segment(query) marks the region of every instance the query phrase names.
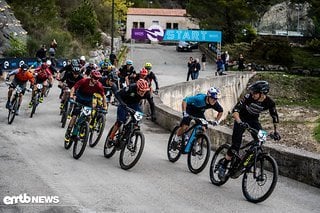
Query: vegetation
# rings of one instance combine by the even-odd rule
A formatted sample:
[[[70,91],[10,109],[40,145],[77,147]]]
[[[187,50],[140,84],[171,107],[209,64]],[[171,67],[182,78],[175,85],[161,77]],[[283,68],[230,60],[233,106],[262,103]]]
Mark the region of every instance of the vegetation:
[[[5,54],[9,56],[10,57],[20,57],[25,56],[27,52],[27,48],[24,42],[18,39],[11,35],[10,38],[10,47],[11,47]]]

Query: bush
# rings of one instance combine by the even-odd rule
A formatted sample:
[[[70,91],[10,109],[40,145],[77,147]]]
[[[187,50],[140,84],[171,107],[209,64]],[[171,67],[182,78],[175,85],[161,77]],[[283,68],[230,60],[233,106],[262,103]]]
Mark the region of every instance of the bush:
[[[18,38],[13,36],[13,34],[11,34],[10,37],[10,47],[9,49],[5,51],[4,55],[8,57],[25,57],[27,53],[27,46],[25,42]]]
[[[312,39],[311,41],[307,41],[306,43],[306,47],[311,50],[315,51],[319,51],[320,49],[320,40],[316,38]]]

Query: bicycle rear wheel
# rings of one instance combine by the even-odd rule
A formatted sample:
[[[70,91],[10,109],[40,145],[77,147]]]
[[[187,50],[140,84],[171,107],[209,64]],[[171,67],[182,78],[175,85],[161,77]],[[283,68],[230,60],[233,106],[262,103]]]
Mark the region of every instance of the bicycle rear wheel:
[[[175,127],[172,131],[168,141],[167,150],[167,156],[169,161],[174,163],[175,162],[180,158],[181,154],[181,148],[182,144],[181,140],[180,142],[175,141],[176,136],[179,126],[175,126]]]
[[[210,142],[208,138],[205,134],[201,134],[197,135],[196,139],[193,143],[192,149],[188,154],[188,158],[187,163],[188,161],[188,167],[191,172],[195,174],[200,173],[206,166],[210,157]]]
[[[103,133],[105,125],[106,119],[104,115],[98,115],[94,124],[93,128],[91,129],[90,129],[89,146],[92,147],[96,146],[98,143]]]
[[[110,141],[108,139],[110,135],[113,128],[113,125],[110,129],[108,134],[105,140],[104,149],[104,156],[107,158],[109,158],[113,156],[116,151],[116,147],[115,147],[114,143],[110,143]]]
[[[242,188],[243,194],[247,200],[253,203],[257,203],[261,202],[265,200],[270,196],[274,189],[276,185],[278,176],[278,167],[276,162],[271,156],[262,154],[257,157],[256,165],[256,169],[253,164],[253,166],[246,171],[245,171],[242,182]]]
[[[121,149],[119,161],[120,165],[122,169],[127,170],[133,167],[137,163],[141,156],[144,148],[145,139],[143,133],[139,131],[134,131],[126,145]]]
[[[89,131],[89,126],[88,122],[82,122],[84,123],[80,124],[79,137],[74,141],[73,152],[73,156],[75,159],[79,159],[82,155],[83,154],[86,147],[87,141],[88,143]]]
[[[65,101],[62,113],[61,120],[61,127],[64,128],[66,124],[67,119],[70,106],[70,103],[67,101]]]
[[[16,112],[18,108],[18,101],[16,97],[15,96],[11,102],[11,108],[9,109],[8,116],[8,124],[12,124],[13,121],[16,115]]]
[[[226,183],[229,178],[229,177],[227,174],[229,169],[227,168],[226,174],[224,178],[222,179],[219,178],[218,171],[220,167],[224,160],[224,158],[227,152],[230,147],[228,144],[223,144],[216,150],[211,162],[210,167],[210,172],[209,170],[210,178],[211,182],[215,185],[219,186],[224,184],[225,183]]]

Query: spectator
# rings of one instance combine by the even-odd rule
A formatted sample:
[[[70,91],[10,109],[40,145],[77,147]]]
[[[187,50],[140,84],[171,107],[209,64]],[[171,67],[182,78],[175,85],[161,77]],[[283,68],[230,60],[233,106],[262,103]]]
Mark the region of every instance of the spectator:
[[[224,68],[225,71],[228,71],[228,65],[230,58],[229,53],[228,55],[228,51],[225,51],[225,55]]]
[[[109,56],[109,57],[111,64],[115,66],[116,68],[117,66],[117,57],[112,51],[110,55]]]
[[[201,71],[201,66],[199,62],[199,58],[196,58],[194,61],[192,68],[192,72],[191,75],[192,80],[198,79],[199,73],[200,69]]]
[[[242,54],[240,54],[238,60],[238,69],[239,71],[243,71],[245,67],[244,64],[245,60]]]
[[[54,38],[51,42],[49,50],[49,58],[51,61],[53,66],[56,66],[56,62],[55,57],[57,47],[57,43],[55,39]]]
[[[223,75],[224,73],[223,74],[224,70],[224,63],[221,56],[219,54],[216,61],[217,68],[217,72],[219,75]]]
[[[188,68],[187,77],[187,81],[189,81],[189,77],[191,76],[192,72],[192,67],[194,62],[193,57],[190,57],[188,63],[187,64]]]
[[[47,50],[45,45],[41,45],[40,48],[36,53],[36,57],[42,60],[42,59],[46,59],[46,54]]]
[[[202,70],[204,71],[206,67],[206,59],[207,61],[206,56],[203,52],[201,59],[202,65]]]

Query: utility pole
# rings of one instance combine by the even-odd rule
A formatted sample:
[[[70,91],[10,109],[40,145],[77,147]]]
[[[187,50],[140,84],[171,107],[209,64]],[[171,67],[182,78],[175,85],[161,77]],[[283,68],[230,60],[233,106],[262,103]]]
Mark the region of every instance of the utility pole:
[[[113,53],[114,49],[114,0],[112,0],[112,16],[111,31],[111,53]]]

